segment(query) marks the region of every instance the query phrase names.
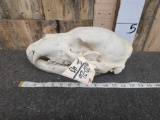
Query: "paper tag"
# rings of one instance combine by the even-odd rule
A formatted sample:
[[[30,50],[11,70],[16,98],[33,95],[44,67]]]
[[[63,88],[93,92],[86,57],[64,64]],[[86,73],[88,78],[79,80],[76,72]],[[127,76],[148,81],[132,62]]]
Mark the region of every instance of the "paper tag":
[[[83,57],[80,57],[76,59],[69,67],[62,75],[67,77],[78,81],[84,84],[88,85],[92,84],[93,79],[95,75],[95,71],[93,66]]]

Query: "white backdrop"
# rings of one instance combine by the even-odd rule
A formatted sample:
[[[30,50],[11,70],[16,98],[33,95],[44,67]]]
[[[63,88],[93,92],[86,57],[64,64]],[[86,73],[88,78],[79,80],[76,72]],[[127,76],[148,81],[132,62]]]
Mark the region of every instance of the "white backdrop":
[[[144,6],[145,0],[121,0],[120,7],[118,14],[117,20],[116,24],[115,33],[120,36],[120,37],[129,41],[132,43],[135,37],[135,36],[139,22],[142,12]]]

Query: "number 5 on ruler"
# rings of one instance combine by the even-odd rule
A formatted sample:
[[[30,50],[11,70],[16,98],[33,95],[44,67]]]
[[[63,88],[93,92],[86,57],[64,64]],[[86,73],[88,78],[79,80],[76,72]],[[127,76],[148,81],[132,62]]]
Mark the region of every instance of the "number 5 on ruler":
[[[136,31],[136,27],[134,27],[138,24],[136,23],[137,24],[132,24],[130,28],[130,30],[133,30],[130,32],[126,32],[129,34],[130,34]]]

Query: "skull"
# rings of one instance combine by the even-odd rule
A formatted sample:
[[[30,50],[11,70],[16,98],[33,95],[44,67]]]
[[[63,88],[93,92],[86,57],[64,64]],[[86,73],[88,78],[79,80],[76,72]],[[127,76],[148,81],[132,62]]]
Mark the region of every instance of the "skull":
[[[96,74],[97,75],[102,73],[113,72],[116,74],[120,73],[125,67],[125,64],[127,60],[130,56],[132,52],[133,48],[132,49],[132,44],[120,38],[113,32],[109,30],[104,28],[94,27],[78,27],[66,33],[52,34],[48,34],[43,38],[29,45],[26,51],[27,56],[30,62],[38,68],[47,72],[55,73],[58,74],[62,74],[72,63],[77,58],[81,56],[83,56],[87,61],[93,65],[95,70]]]

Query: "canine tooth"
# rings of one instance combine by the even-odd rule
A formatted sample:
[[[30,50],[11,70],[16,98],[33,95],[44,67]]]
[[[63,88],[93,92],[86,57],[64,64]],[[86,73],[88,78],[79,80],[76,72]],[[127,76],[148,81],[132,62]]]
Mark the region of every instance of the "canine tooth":
[[[33,56],[33,64],[35,64],[35,62],[39,59],[40,55],[39,54],[35,52]]]

